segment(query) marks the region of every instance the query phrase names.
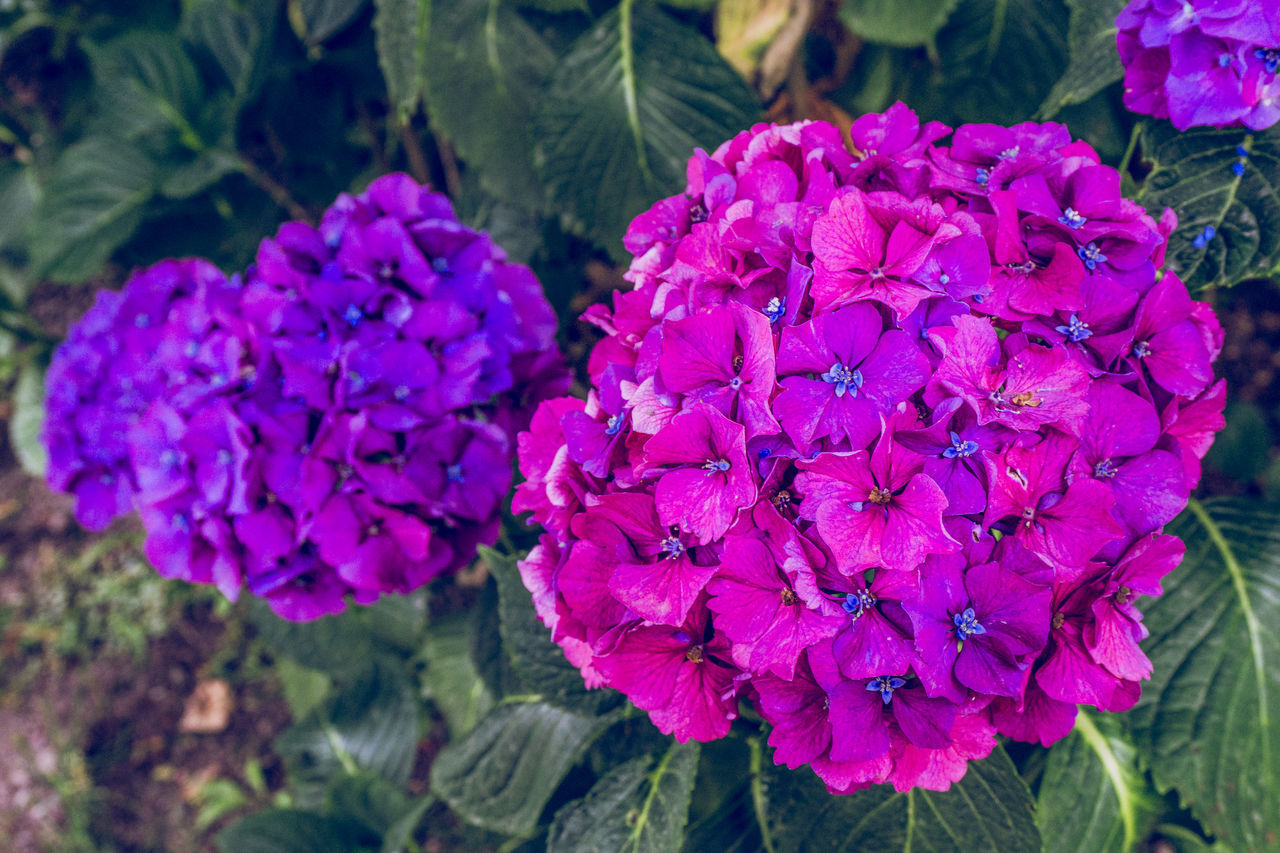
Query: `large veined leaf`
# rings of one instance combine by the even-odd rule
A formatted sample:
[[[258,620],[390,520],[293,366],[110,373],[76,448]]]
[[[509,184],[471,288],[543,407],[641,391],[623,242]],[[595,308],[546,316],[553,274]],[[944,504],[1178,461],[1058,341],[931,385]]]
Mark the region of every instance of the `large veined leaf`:
[[[266,63],[276,20],[277,4],[271,0],[256,0],[243,4],[227,0],[201,0],[195,3],[185,4],[181,31],[187,40],[209,51],[227,78],[238,102],[243,101],[253,91]]]
[[[482,549],[481,554],[498,584],[499,598],[499,623],[503,647],[510,657],[513,670],[530,690],[537,691],[545,701],[568,708],[595,714],[620,701],[620,693],[607,689],[586,689],[581,672],[566,660],[564,653],[551,639],[548,629],[538,620],[527,589],[523,586],[514,557],[507,557],[489,549]]]
[[[1117,28],[1114,21],[1128,0],[1066,0],[1070,10],[1068,41],[1069,64],[1061,79],[1056,83],[1040,108],[1039,117],[1045,119],[1052,117],[1064,106],[1083,102],[1106,86],[1120,79],[1123,75],[1116,43]]]
[[[9,422],[9,443],[24,471],[35,477],[44,478],[48,463],[48,453],[41,439],[41,433],[44,421],[44,409],[45,391],[44,383],[45,369],[41,364],[29,363],[20,371],[11,399],[13,410]]]
[[[323,816],[307,812],[288,809],[273,809],[245,817],[220,832],[216,838],[218,849],[224,853],[352,853],[356,851],[377,849],[378,837],[356,821]]]
[[[1036,817],[1047,853],[1129,853],[1146,835],[1158,809],[1137,764],[1137,751],[1125,738],[1115,716],[1097,714],[1081,708],[1074,731],[1050,749],[1038,793]]]
[[[469,614],[453,613],[432,622],[423,650],[428,665],[423,677],[426,695],[442,713],[452,737],[456,739],[472,729],[478,721],[493,705],[493,695],[477,671],[471,655],[471,628]]]
[[[105,137],[91,137],[64,150],[55,165],[43,196],[37,206],[30,233],[32,276],[75,282],[83,281],[98,272],[116,248],[131,236],[141,221],[143,209],[155,194],[156,166],[149,157],[127,142]]]
[[[133,31],[89,51],[98,90],[98,125],[101,132],[134,140],[153,133],[173,133],[182,145],[195,152],[205,147],[195,128],[197,111],[204,100],[204,92],[196,69],[176,34],[139,31]]]
[[[1165,595],[1142,606],[1150,636],[1142,645],[1154,665],[1154,674],[1129,718],[1136,744],[1161,790],[1176,789],[1181,800],[1220,841],[1237,850],[1275,850],[1280,806],[1280,505],[1239,499],[1192,503],[1167,529],[1184,540],[1188,549],[1182,564],[1163,580]]]
[[[416,108],[422,93],[426,42],[431,4],[430,0],[375,0],[375,13],[373,22],[378,61],[386,82],[389,100],[404,121]]]
[[[621,253],[621,239],[630,220],[660,198],[681,191],[686,164],[696,146],[711,150],[751,124],[760,112],[754,95],[739,76],[697,31],[676,21],[656,7],[625,1],[576,41],[551,80],[536,117],[540,145],[539,166],[553,205],[569,229],[588,236],[615,254]]]
[[[922,66],[912,74],[902,76],[896,95],[914,108],[925,119],[936,119],[952,125],[967,122],[988,122],[1011,124],[1031,118],[1067,66],[1067,11],[1061,0],[962,0],[936,38],[939,64]]]
[[[40,195],[40,187],[36,177],[35,169],[12,160],[0,163],[0,208],[6,212],[0,219],[0,251],[7,248],[21,237],[31,217]]]
[[[275,741],[275,749],[284,758],[296,804],[308,807],[321,805],[331,781],[344,774],[355,775],[361,771],[371,771],[398,785],[407,782],[416,751],[417,735],[417,704],[407,679],[396,665],[375,659],[367,662],[360,675],[329,701],[312,711],[307,718],[283,732]]]
[[[850,30],[868,41],[895,46],[908,47],[933,44],[934,38],[960,0],[844,0],[839,9],[840,18]]]
[[[1006,753],[999,747],[985,760],[970,763],[965,776],[945,793],[916,789],[898,794],[890,786],[878,786],[846,796],[830,796],[821,782],[807,768],[793,773],[780,768],[767,774],[764,794],[767,812],[767,834],[775,851],[847,851],[851,853],[947,851],[982,853],[989,851],[1032,851],[1041,849],[1041,840],[1034,821],[1031,796]]]
[[[1180,223],[1168,243],[1167,266],[1184,280],[1193,293],[1209,285],[1230,286],[1248,278],[1275,275],[1280,268],[1280,129],[1255,134],[1240,128],[1177,131],[1166,120],[1145,123],[1139,141],[1144,158],[1152,167],[1136,198],[1157,218],[1165,206],[1175,209]]]
[[[533,110],[557,57],[539,34],[513,6],[500,0],[453,0],[433,7],[426,49],[426,103],[431,122],[455,147],[464,160],[479,171],[482,183],[496,196],[534,208],[541,208],[544,194],[533,170],[534,137],[531,127]]]
[[[566,806],[558,812],[548,834],[547,853],[588,853],[601,850],[626,851],[633,853],[673,853],[681,848],[698,762],[699,748],[696,742],[686,744],[672,743],[656,764],[653,756],[643,756],[616,767],[598,781],[584,798]]]
[[[589,717],[540,702],[515,697],[493,709],[468,735],[451,743],[438,754],[431,768],[431,789],[462,817],[485,828],[521,837],[532,833],[545,806],[561,780],[595,738],[613,721],[613,716]]]

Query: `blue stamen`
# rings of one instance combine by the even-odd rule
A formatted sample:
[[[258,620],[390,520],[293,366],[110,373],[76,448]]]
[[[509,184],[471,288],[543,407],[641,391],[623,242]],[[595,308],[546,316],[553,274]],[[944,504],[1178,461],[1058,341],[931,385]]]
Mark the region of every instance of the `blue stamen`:
[[[1087,324],[1080,320],[1077,315],[1073,313],[1069,319],[1068,324],[1055,327],[1055,330],[1064,335],[1072,342],[1078,343],[1087,339],[1093,335]]]
[[[1255,58],[1263,59],[1266,72],[1274,74],[1280,66],[1280,49],[1268,49],[1260,47],[1254,50],[1254,54]]]
[[[1245,172],[1245,165],[1244,161],[1238,161],[1232,164],[1232,168],[1233,174],[1239,177],[1243,176]]]
[[[446,466],[446,477],[450,482],[459,483],[465,482],[465,480],[460,463],[454,463]]]
[[[354,327],[358,325],[364,316],[363,311],[357,306],[353,304],[349,304],[344,312],[343,317],[350,325]]]
[[[763,312],[772,324],[776,323],[784,314],[786,310],[786,298],[772,297],[764,308]]]
[[[720,459],[716,460],[708,460],[701,467],[707,471],[708,476],[717,472],[727,472],[730,468],[730,462],[725,459]]]
[[[1097,478],[1114,478],[1117,472],[1111,459],[1105,459],[1097,463],[1094,470],[1094,476]]]
[[[1239,157],[1243,158],[1247,158],[1249,154],[1248,150],[1242,145],[1238,145],[1236,148],[1236,152]]]
[[[984,634],[987,630],[977,620],[974,608],[968,607],[961,613],[953,615],[953,624],[955,625],[957,638],[962,642],[972,635]]]
[[[184,356],[187,358],[195,358],[199,352],[199,344],[195,341],[188,341],[184,348]]]
[[[952,443],[952,445],[944,450],[941,455],[945,458],[951,459],[958,458],[966,458],[977,452],[980,448],[977,442],[972,440],[964,440],[955,431],[949,433]]]
[[[1149,342],[1145,341],[1139,341],[1134,343],[1132,350],[1132,354],[1139,359],[1147,357],[1151,351]]]
[[[447,258],[443,257],[436,257],[431,260],[431,265],[434,271],[441,275],[451,275],[451,267]]]
[[[876,599],[869,591],[864,589],[854,593],[848,593],[841,605],[842,609],[855,621],[862,616],[867,609],[875,605]]]
[[[852,389],[852,395],[856,397],[858,391],[864,383],[863,377],[859,370],[849,368],[838,361],[832,365],[829,371],[821,375],[822,380],[835,385],[835,393],[838,398],[843,397],[846,392]]]
[[[1199,249],[1203,249],[1209,241],[1213,239],[1216,233],[1216,229],[1211,225],[1206,225],[1202,232],[1193,239],[1193,246]]]
[[[393,397],[398,401],[404,401],[410,396],[410,388],[405,385],[398,385],[393,391]]]
[[[1092,272],[1099,263],[1104,263],[1109,259],[1100,250],[1094,242],[1090,242],[1084,247],[1077,249],[1077,253],[1087,269]]]
[[[1086,223],[1087,219],[1070,207],[1067,207],[1062,216],[1057,220],[1061,223],[1073,229],[1078,229]]]
[[[169,468],[173,468],[177,466],[180,458],[177,452],[171,449],[166,449],[161,454],[159,460],[162,466]]]
[[[763,460],[769,457],[772,452],[770,448],[766,447],[759,450],[757,454],[759,459]]]
[[[612,436],[617,434],[623,426],[624,420],[620,415],[611,415],[606,422],[606,434]]]
[[[888,705],[892,698],[893,691],[905,685],[905,681],[902,677],[881,676],[868,681],[865,690],[873,692],[879,692],[881,696],[883,704]]]
[[[670,557],[674,558],[679,556],[685,551],[685,547],[681,541],[676,537],[672,536],[662,541],[662,550],[667,553]]]
[[[988,170],[980,167],[976,169],[975,181],[981,186],[985,188],[988,184],[990,174]]]
[[[1232,63],[1232,54],[1225,52],[1218,57],[1217,63],[1219,67],[1226,67]]]
[[[1001,159],[1007,160],[1016,158],[1019,155],[1020,147],[1016,145],[1004,150],[999,155]]]

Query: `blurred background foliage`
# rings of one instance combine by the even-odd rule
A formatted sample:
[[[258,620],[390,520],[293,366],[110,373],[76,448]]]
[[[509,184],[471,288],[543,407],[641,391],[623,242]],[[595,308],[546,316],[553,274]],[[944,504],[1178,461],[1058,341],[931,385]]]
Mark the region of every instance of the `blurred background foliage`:
[[[790,850],[819,845],[855,849],[970,849],[1131,850],[1275,849],[1280,770],[1265,749],[1245,791],[1221,770],[1279,737],[1275,648],[1247,629],[1276,616],[1277,516],[1259,502],[1280,499],[1280,301],[1272,279],[1280,259],[1280,133],[1208,130],[1179,134],[1163,123],[1141,124],[1121,107],[1114,0],[565,0],[0,0],[0,414],[7,423],[0,474],[0,736],[0,759],[35,766],[24,802],[0,820],[14,843],[61,850],[208,849],[235,851],[454,849]],[[812,778],[771,768],[757,721],[747,719],[721,744],[674,746],[619,697],[587,692],[536,621],[509,557],[531,543],[531,532],[508,518],[504,555],[492,553],[462,580],[306,626],[283,625],[264,610],[159,580],[140,557],[138,527],[126,521],[97,538],[71,528],[66,504],[19,470],[39,475],[44,365],[98,288],[118,287],[131,269],[171,256],[204,255],[229,272],[246,268],[261,240],[287,219],[313,220],[336,194],[401,169],[449,194],[462,217],[537,271],[562,319],[561,344],[580,371],[593,338],[574,318],[623,284],[625,224],[659,198],[680,191],[692,148],[711,149],[757,120],[825,119],[841,126],[899,100],[942,123],[1062,121],[1123,172],[1128,190],[1157,217],[1166,204],[1180,213],[1168,263],[1218,309],[1228,336],[1218,371],[1229,380],[1228,424],[1209,457],[1199,497],[1236,496],[1179,521],[1181,535],[1202,544],[1226,528],[1239,550],[1194,552],[1170,583],[1171,597],[1238,577],[1210,615],[1187,620],[1169,608],[1151,614],[1151,654],[1169,670],[1156,698],[1113,720],[1090,715],[1053,750],[1016,744],[973,769],[952,794],[826,796]],[[1233,724],[1203,748],[1220,775],[1178,761],[1187,744],[1157,697],[1198,688],[1208,720]],[[1212,661],[1192,661],[1188,637],[1242,661],[1255,692],[1214,694]],[[32,819],[31,790],[50,791],[50,819]],[[1226,701],[1245,709],[1245,719],[1215,716]]]

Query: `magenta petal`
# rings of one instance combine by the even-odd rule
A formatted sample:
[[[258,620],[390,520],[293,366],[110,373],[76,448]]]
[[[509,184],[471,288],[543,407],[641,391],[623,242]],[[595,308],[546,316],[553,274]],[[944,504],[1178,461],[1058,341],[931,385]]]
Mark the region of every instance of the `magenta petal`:
[[[686,554],[672,559],[663,559],[647,564],[624,563],[617,566],[609,580],[609,590],[617,600],[648,621],[675,626],[682,624],[701,591],[716,571],[716,566],[695,566]]]

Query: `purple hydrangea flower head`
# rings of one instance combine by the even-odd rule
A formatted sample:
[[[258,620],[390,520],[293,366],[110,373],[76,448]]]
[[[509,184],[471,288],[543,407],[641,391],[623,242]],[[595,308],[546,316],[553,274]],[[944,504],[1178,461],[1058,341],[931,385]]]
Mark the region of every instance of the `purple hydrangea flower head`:
[[[1280,120],[1280,9],[1271,4],[1248,3],[1243,0],[1186,0],[1182,2],[1154,2],[1150,0],[1132,0],[1117,18],[1117,45],[1124,70],[1124,103],[1132,111],[1169,119],[1180,131],[1195,126],[1225,127],[1239,124],[1260,131]]]
[[[71,336],[50,373],[49,444],[55,455],[50,482],[80,495],[81,517],[96,527],[135,504],[148,531],[147,552],[163,575],[214,584],[233,600],[244,586],[289,619],[308,619],[392,592],[406,593],[471,561],[479,544],[493,544],[510,481],[517,436],[538,403],[567,390],[569,377],[554,342],[555,317],[530,270],[510,263],[487,236],[459,224],[447,200],[402,174],[378,178],[359,196],[343,195],[326,211],[318,228],[294,221],[263,242],[247,276],[228,279],[203,261],[166,261],[133,277],[122,293],[104,296]]]
[[[738,700],[751,701],[768,725],[777,763],[810,766],[834,793],[881,783],[944,790],[994,747],[996,734],[1049,743],[1070,732],[1077,703],[1115,711],[1132,705],[1151,666],[1141,654],[1141,601],[1180,557],[1180,542],[1157,532],[1184,505],[1221,418],[1223,388],[1211,382],[1222,329],[1162,264],[1173,216],[1156,220],[1120,195],[1119,176],[1058,124],[925,126],[902,104],[854,122],[849,147],[829,124],[760,125],[689,161],[687,190],[636,218],[626,236],[632,288],[584,315],[604,336],[588,359],[588,398],[543,401],[519,442],[524,479],[514,505],[549,531],[521,567],[544,622],[588,681],[616,687],[681,740],[722,737]],[[1214,5],[1214,39],[1230,38],[1231,0]]]

